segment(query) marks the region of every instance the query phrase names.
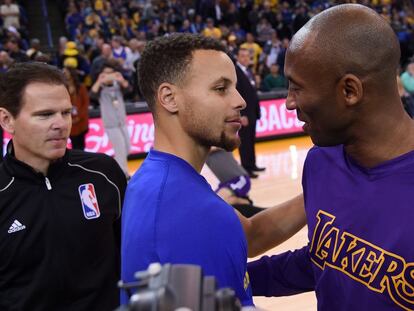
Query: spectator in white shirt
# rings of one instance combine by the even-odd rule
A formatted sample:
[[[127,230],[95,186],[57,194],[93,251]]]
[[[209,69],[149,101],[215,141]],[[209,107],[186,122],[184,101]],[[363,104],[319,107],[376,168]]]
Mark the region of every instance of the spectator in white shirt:
[[[6,28],[13,26],[18,29],[20,28],[20,24],[19,20],[20,16],[20,11],[18,6],[19,5],[11,3],[14,1],[10,0],[4,0],[4,4],[0,6],[0,16],[2,17],[3,21],[3,27]]]

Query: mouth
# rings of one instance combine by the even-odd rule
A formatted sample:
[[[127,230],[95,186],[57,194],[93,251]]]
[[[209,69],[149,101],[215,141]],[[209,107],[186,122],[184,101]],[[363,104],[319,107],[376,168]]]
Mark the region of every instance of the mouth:
[[[305,123],[307,122],[298,116],[300,115],[297,115],[297,119],[302,122],[306,122]]]
[[[239,117],[235,117],[227,119],[226,122],[235,123],[241,123],[241,117],[237,116]]]
[[[48,142],[57,143],[64,143],[62,142],[66,143],[67,142],[67,138],[65,137],[55,137],[47,139]]]
[[[299,110],[297,110],[296,115],[297,115],[297,119],[302,122],[304,123],[302,127],[302,128],[306,133],[309,128],[309,126],[310,126],[308,121],[304,120],[301,116],[301,114]]]
[[[238,117],[234,117],[227,119],[226,119],[225,123],[226,123],[232,126],[238,127],[239,130],[241,127],[241,119],[239,115]]]
[[[298,120],[306,123],[306,122],[301,116],[302,114],[300,110],[296,109],[296,116]]]

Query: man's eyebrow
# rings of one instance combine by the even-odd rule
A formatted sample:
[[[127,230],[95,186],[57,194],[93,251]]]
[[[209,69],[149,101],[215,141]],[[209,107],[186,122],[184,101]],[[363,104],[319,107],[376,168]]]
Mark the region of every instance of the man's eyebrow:
[[[33,114],[34,115],[48,113],[53,113],[56,111],[52,109],[42,109],[40,110],[33,111],[32,115]]]
[[[233,82],[232,80],[226,77],[223,76],[219,78],[212,82],[214,83],[211,84],[224,83],[227,87],[227,85],[231,85]]]
[[[37,110],[32,112],[32,115],[51,114],[57,113],[62,111],[65,112],[69,111],[73,108],[72,107],[68,107],[61,110],[59,109],[43,109]]]

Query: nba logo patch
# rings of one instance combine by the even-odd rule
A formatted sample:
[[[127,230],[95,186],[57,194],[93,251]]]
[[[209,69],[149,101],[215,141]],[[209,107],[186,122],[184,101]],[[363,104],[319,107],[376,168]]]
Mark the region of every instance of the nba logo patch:
[[[83,184],[78,187],[84,215],[86,219],[94,219],[99,217],[100,216],[100,212],[94,187],[93,184],[89,183],[87,184]]]

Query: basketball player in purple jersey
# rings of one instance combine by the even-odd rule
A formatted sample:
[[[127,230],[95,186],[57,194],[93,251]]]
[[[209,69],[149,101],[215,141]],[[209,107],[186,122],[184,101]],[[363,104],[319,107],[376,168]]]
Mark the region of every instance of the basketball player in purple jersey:
[[[305,162],[303,178],[304,201],[309,231],[309,244],[302,249],[270,257],[264,257],[249,264],[248,269],[254,295],[277,296],[315,290],[318,302],[318,310],[414,310],[414,249],[411,244],[414,231],[412,224],[413,205],[410,199],[414,188],[414,123],[404,111],[398,92],[395,74],[399,64],[400,54],[399,43],[392,29],[384,19],[374,11],[361,5],[346,4],[333,7],[315,16],[294,36],[286,56],[285,73],[289,80],[289,92],[286,104],[288,109],[296,109],[299,119],[305,122],[304,128],[316,146],[310,150]],[[249,223],[252,227],[260,225],[258,221]]]

